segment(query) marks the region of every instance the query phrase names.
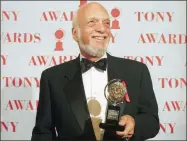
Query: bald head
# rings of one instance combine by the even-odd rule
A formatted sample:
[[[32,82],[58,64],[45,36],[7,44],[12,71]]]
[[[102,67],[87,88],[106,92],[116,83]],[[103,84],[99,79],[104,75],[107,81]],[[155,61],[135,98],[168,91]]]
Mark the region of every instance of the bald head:
[[[89,3],[88,3],[80,7],[76,12],[73,19],[73,23],[71,24],[73,24],[73,28],[79,27],[79,25],[80,25],[83,18],[90,13],[95,13],[93,12],[101,11],[108,15],[109,18],[109,15],[106,9],[100,4],[96,2],[91,2]]]

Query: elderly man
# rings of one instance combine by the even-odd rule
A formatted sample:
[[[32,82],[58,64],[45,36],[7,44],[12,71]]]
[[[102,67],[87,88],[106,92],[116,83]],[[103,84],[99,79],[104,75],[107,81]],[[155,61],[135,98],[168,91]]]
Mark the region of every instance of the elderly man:
[[[41,75],[40,88],[39,102],[36,119],[36,123],[32,133],[32,141],[70,140],[126,140],[124,139],[140,141],[155,137],[159,130],[159,126],[158,107],[153,88],[149,71],[147,67],[142,63],[111,56],[106,52],[111,35],[110,28],[110,20],[106,9],[101,5],[95,2],[91,2],[83,6],[78,10],[74,19],[72,31],[73,39],[77,42],[80,49],[80,54],[76,59],[45,70]],[[124,131],[109,132],[109,131],[99,128],[99,123],[106,121],[107,101],[104,96],[104,88],[108,82],[113,79],[120,79],[126,82],[130,102],[125,105],[121,104],[120,118],[119,125],[125,126]]]

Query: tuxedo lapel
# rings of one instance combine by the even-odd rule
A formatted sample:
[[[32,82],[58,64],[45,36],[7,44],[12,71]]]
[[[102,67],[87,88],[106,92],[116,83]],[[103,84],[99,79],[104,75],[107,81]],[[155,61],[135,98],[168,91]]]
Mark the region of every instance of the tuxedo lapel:
[[[70,106],[80,127],[84,135],[84,137],[95,140],[95,137],[92,125],[90,118],[90,115],[88,110],[86,98],[83,84],[81,71],[79,59],[80,59],[79,57],[75,59],[74,62],[73,66],[70,68],[68,76],[69,82],[65,87],[64,90],[65,93]]]
[[[108,63],[108,71],[107,69],[108,73],[108,82],[114,79],[121,79],[119,67],[117,63],[119,62],[115,61],[114,57],[108,54],[107,53]],[[127,102],[124,103],[119,105],[120,106],[120,110],[123,111],[124,111],[125,106],[123,105]],[[122,112],[119,113],[122,114]],[[109,102],[108,104],[110,104]]]
[[[118,76],[115,70],[115,64],[116,66],[115,62],[116,63],[112,57],[112,55],[111,57],[108,53],[107,55],[108,63],[108,69],[107,67],[108,75],[108,82],[112,80],[113,79],[117,79],[118,77]]]

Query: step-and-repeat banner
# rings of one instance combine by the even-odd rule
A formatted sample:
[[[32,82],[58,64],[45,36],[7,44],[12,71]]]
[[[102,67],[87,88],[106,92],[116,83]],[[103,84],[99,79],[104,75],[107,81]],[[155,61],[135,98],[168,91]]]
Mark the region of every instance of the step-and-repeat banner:
[[[29,140],[34,126],[38,101],[41,72],[45,69],[74,59],[78,56],[79,52],[78,46],[72,37],[71,29],[72,27],[72,19],[76,10],[89,1],[46,1],[40,2],[34,1],[26,2],[22,1],[8,2],[3,1],[1,7],[1,140]],[[123,1],[99,1],[108,11],[111,18],[111,22],[112,36],[109,47],[108,52],[112,55],[145,63],[148,67],[150,71],[156,96],[159,106],[160,126],[160,130],[158,134],[154,139],[161,140],[181,140],[186,139],[186,46],[187,39],[186,32],[186,1],[170,1],[166,2],[158,1]]]

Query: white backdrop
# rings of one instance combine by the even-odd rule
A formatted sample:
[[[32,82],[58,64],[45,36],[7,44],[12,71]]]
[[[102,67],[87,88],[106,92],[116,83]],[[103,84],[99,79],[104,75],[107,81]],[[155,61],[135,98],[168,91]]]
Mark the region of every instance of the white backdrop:
[[[81,1],[61,1],[55,2],[51,1],[41,2],[27,2],[19,1],[13,2],[3,1],[1,7],[1,97],[1,139],[6,140],[30,140],[33,127],[34,127],[39,90],[39,83],[41,72],[47,68],[73,59],[78,55],[79,51],[77,44],[73,40],[71,33],[72,21],[73,14],[79,7]],[[130,2],[115,1],[111,2],[104,1],[100,1],[106,8],[111,16],[113,22],[112,27],[113,40],[111,42],[108,51],[111,54],[123,58],[133,59],[147,64],[151,74],[155,92],[159,106],[160,126],[161,128],[159,134],[153,139],[162,140],[182,140],[186,139],[186,44],[187,40],[186,33],[186,1],[176,1],[165,2],[159,1],[155,2],[145,1],[138,2],[134,1]]]

